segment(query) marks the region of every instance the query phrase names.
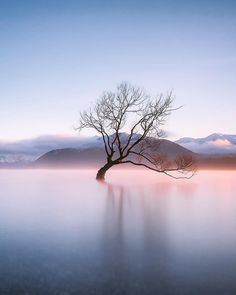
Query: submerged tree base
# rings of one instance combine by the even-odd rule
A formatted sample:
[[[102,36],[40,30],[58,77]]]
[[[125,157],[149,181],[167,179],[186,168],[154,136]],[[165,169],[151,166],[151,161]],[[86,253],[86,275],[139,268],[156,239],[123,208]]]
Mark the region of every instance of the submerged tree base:
[[[96,176],[96,180],[100,181],[104,181],[105,179],[105,174],[103,174],[99,173],[99,170]]]
[[[107,163],[103,166],[103,167],[98,170],[96,177],[96,179],[100,181],[104,181],[105,179],[105,175],[108,170],[114,165],[111,161],[111,163],[109,162]]]

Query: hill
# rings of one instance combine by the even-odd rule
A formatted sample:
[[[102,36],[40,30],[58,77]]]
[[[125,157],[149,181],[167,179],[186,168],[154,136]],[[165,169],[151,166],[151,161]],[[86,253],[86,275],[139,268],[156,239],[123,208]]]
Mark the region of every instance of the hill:
[[[67,168],[98,167],[104,164],[106,160],[106,156],[103,146],[94,146],[89,148],[72,149],[70,148],[53,150],[45,154],[37,159],[31,166],[35,168]],[[162,139],[164,140],[153,139],[156,147],[156,151],[154,148],[154,153],[158,153],[164,157],[171,159],[188,154],[194,156],[195,154],[183,147],[175,143],[168,140]]]

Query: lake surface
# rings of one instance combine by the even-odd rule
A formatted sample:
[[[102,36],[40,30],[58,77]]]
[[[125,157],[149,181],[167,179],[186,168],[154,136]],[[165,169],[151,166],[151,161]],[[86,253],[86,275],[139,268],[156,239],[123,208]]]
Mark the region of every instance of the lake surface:
[[[176,180],[152,172],[142,171],[112,171],[108,173],[106,183],[100,183],[95,180],[95,171],[59,171],[41,170],[37,171],[21,170],[9,171],[0,170],[0,294],[31,294],[54,294],[59,295],[74,294],[79,295],[88,294],[161,294],[199,294],[236,294],[236,172],[212,171],[201,172],[190,180]]]

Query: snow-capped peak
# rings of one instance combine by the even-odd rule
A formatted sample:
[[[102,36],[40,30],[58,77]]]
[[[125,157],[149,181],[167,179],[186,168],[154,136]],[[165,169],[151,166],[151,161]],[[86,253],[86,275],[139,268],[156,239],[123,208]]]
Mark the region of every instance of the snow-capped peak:
[[[175,142],[193,151],[198,153],[211,154],[235,154],[236,152],[236,135],[231,135],[219,133],[215,133],[203,138],[197,138],[185,137],[178,140]]]

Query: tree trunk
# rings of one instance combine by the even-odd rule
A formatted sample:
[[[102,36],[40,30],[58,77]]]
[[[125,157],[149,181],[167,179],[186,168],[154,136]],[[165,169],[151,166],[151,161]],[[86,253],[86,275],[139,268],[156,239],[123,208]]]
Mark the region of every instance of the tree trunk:
[[[112,162],[107,162],[103,167],[98,170],[96,178],[98,180],[103,180],[105,179],[105,175],[108,169],[109,169],[114,165],[116,165]]]

